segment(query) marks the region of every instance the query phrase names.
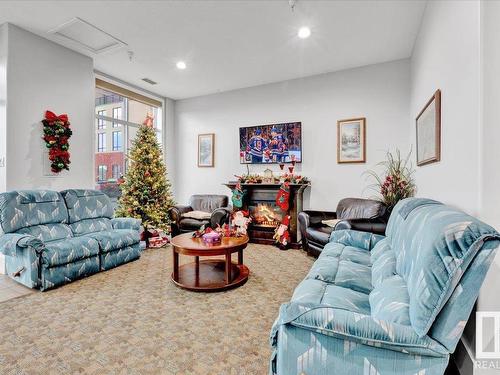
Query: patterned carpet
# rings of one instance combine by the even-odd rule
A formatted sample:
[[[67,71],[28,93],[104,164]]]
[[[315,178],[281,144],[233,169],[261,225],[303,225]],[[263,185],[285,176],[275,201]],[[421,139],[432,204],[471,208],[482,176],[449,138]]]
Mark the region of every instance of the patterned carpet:
[[[251,272],[248,282],[242,287],[222,293],[203,294],[186,291],[175,287],[170,280],[172,265],[170,248],[145,251],[140,260],[44,293],[37,293],[0,303],[0,374],[125,374],[129,375],[148,374],[236,374],[266,374],[270,354],[268,335],[281,303],[288,301],[295,287],[305,276],[314,260],[298,250],[281,251],[273,247],[251,244],[245,251],[245,261]],[[192,261],[192,257],[181,257],[181,261]]]

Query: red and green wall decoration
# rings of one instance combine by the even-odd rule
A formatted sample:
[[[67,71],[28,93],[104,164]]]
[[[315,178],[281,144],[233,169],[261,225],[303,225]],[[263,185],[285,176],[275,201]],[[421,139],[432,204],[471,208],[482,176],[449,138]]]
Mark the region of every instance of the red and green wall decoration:
[[[69,146],[69,139],[72,135],[72,131],[70,128],[70,123],[66,114],[63,114],[58,116],[50,111],[46,111],[44,120],[42,120],[44,136],[42,137],[45,142],[45,146],[49,149],[49,159],[51,163],[51,170],[55,173],[59,173],[63,170],[69,170],[70,159]]]

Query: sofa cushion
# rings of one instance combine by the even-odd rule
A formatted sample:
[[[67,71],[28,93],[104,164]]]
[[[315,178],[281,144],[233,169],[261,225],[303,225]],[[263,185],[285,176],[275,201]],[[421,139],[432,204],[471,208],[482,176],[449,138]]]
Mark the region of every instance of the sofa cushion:
[[[211,217],[211,213],[203,211],[190,211],[185,213],[184,214],[183,212],[182,217],[186,218],[190,218],[200,220],[209,220]]]
[[[350,246],[346,246],[339,243],[332,242],[326,245],[320,256],[310,270],[306,278],[324,281],[328,283],[347,288],[363,293],[368,294],[372,289],[371,279],[370,256],[368,251]]]
[[[222,207],[228,207],[228,197],[224,195],[193,195],[190,197],[189,206],[194,210],[200,211],[211,212],[210,213],[216,209]]]
[[[19,229],[16,233],[24,234],[28,234],[44,242],[53,241],[73,237],[72,229],[66,224],[44,224],[42,225],[37,225],[23,228]]]
[[[211,221],[207,220],[199,220],[191,218],[182,218],[180,221],[180,228],[184,230],[195,230],[199,229],[202,225],[209,226]]]
[[[318,244],[324,245],[328,243],[330,238],[330,236],[333,230],[334,229],[328,226],[321,226],[317,227],[311,226],[306,229],[306,236],[309,241],[312,241]]]
[[[74,237],[61,240],[51,241],[46,243],[44,252],[42,254],[42,263],[48,267],[52,267],[75,262],[89,257],[99,255],[99,246],[96,240],[86,237]]]
[[[76,189],[62,191],[61,193],[65,200],[68,211],[69,219],[69,223],[74,223],[85,219],[106,218],[112,219],[114,212],[112,203],[108,196],[101,192],[96,190]]]
[[[372,270],[372,284],[375,288],[379,285],[385,280],[396,275],[396,259],[395,254],[390,245],[388,239],[384,239],[378,243],[371,252]]]
[[[22,228],[53,223],[65,223],[68,219],[67,209],[61,196],[58,192],[49,190],[23,190],[19,191],[6,192],[0,194],[0,232],[9,233],[15,232]]]
[[[408,286],[409,298],[409,312],[411,323],[416,332],[421,336],[425,335],[429,330],[438,314],[449,298],[472,260],[487,240],[500,238],[499,234],[491,227],[457,209],[426,199],[410,198],[401,201],[397,204],[392,213],[388,224],[387,235],[396,258],[396,273],[401,276]]]
[[[318,304],[365,314],[370,314],[370,309],[368,295],[351,289],[338,286],[320,280],[312,279],[305,279],[297,286],[290,301],[305,304]]]
[[[115,230],[104,231],[86,234],[81,238],[85,238],[89,237],[95,239],[99,244],[102,252],[107,252],[120,249],[129,246],[140,243],[140,236],[137,230],[119,229],[113,229]]]
[[[112,230],[113,229],[112,224],[110,219],[106,218],[99,218],[95,219],[87,219],[79,221],[75,223],[70,224],[71,229],[75,236],[78,236],[90,233]]]
[[[387,278],[374,288],[369,297],[371,311],[371,315],[376,319],[382,320],[387,322],[410,325],[409,308],[409,297],[406,283],[399,275],[395,275]]]
[[[351,246],[346,246],[342,244],[336,243],[328,243],[324,248],[323,252],[323,256],[335,256],[342,260],[349,261],[360,264],[370,267],[371,265],[370,252],[363,249],[361,249]]]
[[[373,218],[380,217],[384,215],[386,210],[386,206],[382,202],[375,200],[356,198],[345,198],[340,200],[336,210],[337,218],[342,220],[349,219],[368,219]]]

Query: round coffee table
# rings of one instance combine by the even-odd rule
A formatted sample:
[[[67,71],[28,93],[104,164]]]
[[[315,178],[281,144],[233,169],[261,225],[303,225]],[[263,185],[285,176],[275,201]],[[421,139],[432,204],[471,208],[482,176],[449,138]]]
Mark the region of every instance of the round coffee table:
[[[227,290],[242,285],[248,280],[249,270],[243,263],[243,249],[245,249],[249,240],[247,236],[239,237],[223,237],[221,243],[214,245],[205,245],[201,238],[193,238],[191,232],[174,237],[171,242],[173,250],[173,272],[171,276],[173,282],[178,286],[182,288],[194,291],[207,292],[213,292]],[[181,254],[195,257],[195,262],[181,265],[179,265],[179,254]],[[200,260],[199,257],[213,257],[216,256],[224,256],[224,259],[214,259]],[[238,262],[234,264],[231,260],[231,255],[236,252],[238,253]]]

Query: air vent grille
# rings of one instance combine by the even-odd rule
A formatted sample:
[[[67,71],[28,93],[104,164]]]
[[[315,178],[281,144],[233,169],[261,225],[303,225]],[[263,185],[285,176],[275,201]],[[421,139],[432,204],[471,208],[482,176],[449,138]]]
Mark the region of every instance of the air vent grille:
[[[96,54],[98,54],[126,46],[127,44],[102,30],[88,22],[76,17],[52,30],[48,32],[60,38],[82,47]]]
[[[152,85],[156,85],[158,83],[148,78],[142,78],[142,82],[143,81]]]

